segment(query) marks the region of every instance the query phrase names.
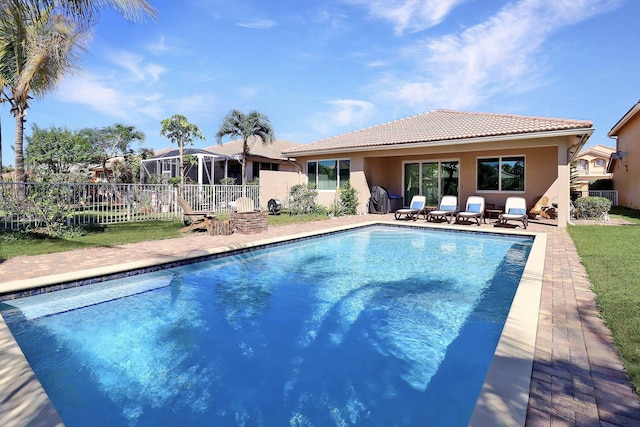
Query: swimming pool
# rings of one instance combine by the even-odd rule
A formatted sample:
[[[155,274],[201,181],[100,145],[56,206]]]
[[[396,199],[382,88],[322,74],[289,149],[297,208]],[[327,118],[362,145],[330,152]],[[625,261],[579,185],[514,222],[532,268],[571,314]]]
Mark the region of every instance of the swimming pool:
[[[492,356],[532,239],[523,237],[477,236],[473,234],[375,227],[214,260],[206,266],[196,264],[153,274],[149,280],[138,277],[95,286],[94,296],[87,296],[89,288],[67,290],[65,299],[59,293],[10,303],[22,309],[4,311],[4,316],[67,425],[85,425],[87,417],[107,425],[152,425],[161,419],[165,425],[327,425],[421,425],[425,419],[466,426]],[[28,332],[37,332],[32,344],[25,343]],[[43,353],[38,346],[56,351]]]

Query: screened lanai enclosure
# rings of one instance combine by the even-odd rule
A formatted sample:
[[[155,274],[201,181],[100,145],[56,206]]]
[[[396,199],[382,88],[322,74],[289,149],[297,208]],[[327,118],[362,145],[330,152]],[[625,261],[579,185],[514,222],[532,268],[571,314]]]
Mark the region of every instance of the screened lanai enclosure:
[[[212,185],[219,184],[221,179],[226,178],[230,162],[235,164],[239,162],[237,158],[214,154],[203,149],[186,148],[184,151],[185,175],[185,182],[191,184]],[[180,171],[179,150],[175,149],[141,161],[141,184],[166,182],[168,178],[180,177]]]

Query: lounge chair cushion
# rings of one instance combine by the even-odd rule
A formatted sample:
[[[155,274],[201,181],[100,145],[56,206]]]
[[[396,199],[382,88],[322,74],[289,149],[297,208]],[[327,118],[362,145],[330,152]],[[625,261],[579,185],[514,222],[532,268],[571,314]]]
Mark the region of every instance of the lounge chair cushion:
[[[423,205],[423,204],[421,201],[415,200],[411,205],[410,209],[415,210],[421,210]]]
[[[455,210],[456,206],[450,205],[444,205],[440,207],[441,212],[442,211],[445,211],[450,212]]]
[[[468,205],[468,212],[476,213],[480,213],[481,208],[481,204],[479,203],[473,203]]]
[[[526,213],[526,209],[522,208],[510,208],[508,212],[508,214],[517,215],[525,215]]]

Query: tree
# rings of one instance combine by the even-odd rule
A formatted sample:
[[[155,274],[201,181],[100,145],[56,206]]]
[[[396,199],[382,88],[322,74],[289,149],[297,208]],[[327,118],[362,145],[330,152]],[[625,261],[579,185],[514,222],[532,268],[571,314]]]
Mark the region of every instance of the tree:
[[[87,141],[93,149],[93,155],[94,161],[101,164],[105,173],[105,178],[110,182],[118,176],[120,177],[114,181],[123,182],[131,182],[135,177],[135,161],[130,161],[134,151],[130,146],[135,141],[141,144],[145,139],[145,135],[143,131],[136,130],[134,126],[128,126],[118,123],[114,125],[100,129],[84,129],[79,132],[79,136]],[[122,164],[115,165],[114,176],[107,172],[107,162],[111,159],[120,155],[124,158]]]
[[[161,121],[162,129],[160,133],[161,135],[166,137],[173,143],[177,144],[179,149],[180,177],[180,194],[182,195],[184,187],[184,173],[185,169],[184,160],[184,147],[187,145],[192,145],[195,139],[205,140],[204,136],[201,132],[197,125],[189,123],[186,117],[180,114],[176,114],[171,117]]]
[[[144,12],[154,17],[155,9],[145,0],[3,0],[0,9],[0,98],[10,103],[12,113],[15,119],[15,145],[16,181],[23,181],[25,177],[23,145],[25,116],[32,96],[41,97],[47,92],[55,88],[64,75],[76,68],[79,60],[79,52],[83,50],[89,35],[89,28],[94,24],[99,10],[104,6],[111,6],[129,19],[140,19]]]
[[[0,80],[3,84],[2,91],[3,98],[10,103],[11,111],[15,119],[15,138],[14,149],[15,153],[16,181],[24,181],[25,175],[23,146],[25,117],[32,94],[37,97],[56,87],[61,78],[76,67],[79,51],[83,49],[89,28],[81,26],[71,20],[52,12],[51,8],[41,9],[35,5],[29,5],[18,0],[8,0],[0,10]]]
[[[32,127],[32,135],[26,138],[27,142],[25,157],[25,162],[29,165],[40,175],[44,177],[57,176],[68,174],[75,171],[73,169],[86,170],[89,164],[94,158],[94,151],[90,143],[76,133],[64,128],[52,126],[48,129],[40,129],[35,123]]]
[[[242,185],[246,185],[246,158],[250,153],[250,146],[259,138],[264,145],[272,143],[275,138],[271,124],[268,117],[256,111],[252,111],[247,115],[238,110],[232,110],[225,116],[217,134],[218,143],[222,143],[222,139],[227,136],[232,137],[239,137],[243,139],[243,147],[241,155],[242,177]]]

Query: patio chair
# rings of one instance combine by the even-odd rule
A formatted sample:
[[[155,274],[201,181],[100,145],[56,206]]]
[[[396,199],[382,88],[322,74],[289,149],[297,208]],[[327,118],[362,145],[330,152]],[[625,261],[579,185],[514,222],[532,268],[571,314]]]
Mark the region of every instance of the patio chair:
[[[521,221],[526,230],[528,223],[528,218],[526,206],[526,200],[522,197],[507,197],[505,204],[505,211],[499,215],[498,222],[501,225],[506,225],[510,221]]]
[[[240,197],[235,201],[234,206],[236,212],[240,213],[253,212],[255,211],[253,198],[252,199],[248,197]]]
[[[547,204],[549,204],[549,200],[547,196],[541,196],[538,200],[533,207],[529,211],[529,218],[533,218],[535,219],[538,215],[542,218],[551,219],[555,216],[555,209]]]
[[[412,197],[411,202],[409,207],[405,208],[398,209],[395,213],[395,219],[398,220],[404,216],[404,219],[412,219],[415,221],[421,213],[424,215],[426,202],[426,197],[417,195]]]
[[[449,196],[443,196],[439,206],[439,209],[428,212],[427,217],[427,221],[444,220],[448,221],[446,222],[451,224],[451,221],[454,217],[457,211],[458,200],[457,196],[447,195]]]
[[[206,229],[211,235],[213,221],[216,217],[215,213],[210,211],[194,211],[189,203],[184,198],[178,198],[178,202],[183,212],[185,219],[189,221],[189,225],[182,228],[180,232],[184,233],[201,229]]]
[[[474,218],[478,226],[482,225],[479,221],[484,220],[485,202],[484,197],[480,196],[469,196],[467,199],[465,211],[459,212],[456,216],[456,223],[459,223],[461,219],[466,222],[470,222]]]

